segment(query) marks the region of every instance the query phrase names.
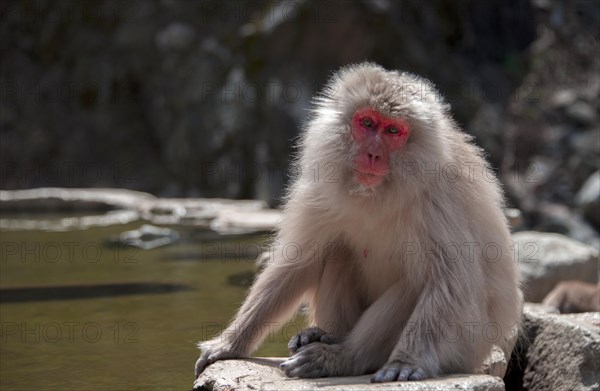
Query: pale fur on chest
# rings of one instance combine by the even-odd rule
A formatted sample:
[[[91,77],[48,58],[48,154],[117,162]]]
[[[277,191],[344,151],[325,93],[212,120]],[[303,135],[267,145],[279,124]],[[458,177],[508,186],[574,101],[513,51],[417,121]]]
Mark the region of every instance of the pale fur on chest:
[[[413,263],[424,261],[417,258],[419,254],[415,252],[415,247],[422,245],[416,241],[417,235],[411,222],[415,217],[408,208],[402,208],[395,205],[388,208],[384,206],[379,208],[359,208],[349,209],[339,226],[341,237],[351,252],[351,257],[348,261],[353,262],[359,274],[360,284],[369,301],[374,301],[395,283],[403,281],[413,286],[421,284],[413,279],[418,277],[415,273],[411,273]]]

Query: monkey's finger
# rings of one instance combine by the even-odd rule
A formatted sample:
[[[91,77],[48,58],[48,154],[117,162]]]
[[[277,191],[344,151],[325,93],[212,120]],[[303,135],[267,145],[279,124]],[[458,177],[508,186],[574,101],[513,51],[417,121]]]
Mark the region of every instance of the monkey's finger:
[[[280,364],[280,368],[284,370],[285,370],[299,366],[311,360],[310,359],[310,358],[300,355],[297,354]]]
[[[389,367],[387,368],[383,368],[376,373],[371,380],[372,383],[376,383],[389,382],[397,380],[399,372],[399,368],[395,367]]]
[[[290,353],[296,353],[296,352],[301,345],[300,344],[300,335],[295,335],[297,336],[292,337],[288,343],[288,349]]]
[[[300,345],[303,346],[307,345],[311,343],[315,334],[314,334],[310,331],[306,333],[301,333],[300,338]]]
[[[208,364],[208,360],[203,356],[202,356],[196,361],[195,368],[195,378],[197,379],[202,372],[206,367]]]
[[[295,369],[297,365],[295,361],[291,360],[287,360],[279,365],[280,369],[283,370],[287,377],[292,377],[291,373],[293,369]]]
[[[291,376],[288,374],[295,369],[313,360],[306,355],[297,354],[280,364],[280,368],[285,371],[286,375]]]
[[[426,375],[424,370],[418,367],[417,366],[413,372],[412,372],[408,378],[408,380],[415,381],[417,381],[422,380],[426,378]]]
[[[319,341],[321,337],[327,333],[325,331],[317,327],[311,327],[304,330],[299,333],[300,339],[300,346],[305,346],[313,342]]]
[[[410,376],[413,372],[414,368],[412,367],[406,366],[401,369],[399,374],[397,380],[404,381],[408,380]]]
[[[425,379],[427,377],[426,373],[423,369],[418,366],[414,365],[408,365],[401,368],[400,373],[397,380],[404,381],[416,381]]]
[[[286,363],[281,364],[285,369],[286,376],[291,377],[309,378],[322,377],[323,375],[323,369],[320,365],[316,365],[314,359],[310,357],[302,356],[298,356],[295,358],[290,360]]]
[[[291,368],[294,364],[294,361],[290,359],[288,359],[279,365],[279,368],[287,373]]]

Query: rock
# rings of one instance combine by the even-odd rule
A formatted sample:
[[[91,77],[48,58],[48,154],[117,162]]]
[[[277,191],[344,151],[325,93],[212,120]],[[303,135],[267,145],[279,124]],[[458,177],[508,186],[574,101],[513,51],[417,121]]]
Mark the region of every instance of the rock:
[[[504,384],[500,378],[487,375],[456,375],[418,382],[395,382],[374,384],[370,383],[371,375],[352,377],[340,377],[309,379],[288,379],[277,366],[285,360],[281,358],[254,358],[252,359],[219,361],[209,366],[194,383],[194,390],[214,391],[237,390],[308,390],[321,389],[334,391],[349,390],[417,390],[421,391],[440,390],[504,390]]]
[[[566,111],[569,116],[574,120],[579,123],[585,125],[589,125],[594,124],[597,119],[595,111],[590,104],[582,101],[579,101],[567,107]]]
[[[531,231],[526,231],[513,234],[515,257],[518,263],[523,277],[525,301],[540,302],[554,287],[559,282],[565,280],[578,280],[592,282],[598,282],[598,250],[592,247],[566,237],[564,235]]]
[[[211,228],[217,232],[230,234],[231,233],[236,233],[258,231],[268,231],[274,229],[281,218],[281,211],[275,210],[247,211],[239,211],[233,210],[231,211],[225,211],[218,216],[211,224]]]
[[[41,188],[28,190],[0,191],[0,211],[4,212],[0,223],[0,227],[7,229],[32,230],[39,229],[57,231],[127,223],[138,220],[143,220],[159,225],[189,225],[208,229],[212,227],[216,232],[231,234],[273,230],[280,216],[280,211],[268,209],[265,201],[192,198],[181,199],[173,198],[158,198],[146,193],[117,189],[83,189]],[[41,218],[34,219],[17,216],[12,219],[7,218],[7,214],[17,213],[45,212],[60,214],[66,212],[90,212],[89,215],[47,219]],[[106,212],[97,216],[96,212]]]
[[[563,107],[567,107],[574,103],[577,98],[577,94],[575,90],[571,89],[560,89],[553,94],[550,99],[551,105],[557,108]]]
[[[85,229],[96,227],[125,224],[142,219],[142,215],[139,209],[141,205],[157,200],[152,194],[122,189],[94,189],[38,188],[34,189],[7,191],[0,191],[0,210],[2,214],[0,221],[0,228],[12,230],[30,230],[63,231]],[[26,215],[33,213],[50,213],[55,216],[30,218]],[[75,216],[61,216],[62,213],[77,212]],[[24,218],[21,214],[25,214]]]
[[[189,47],[193,43],[195,36],[194,28],[186,24],[178,22],[172,23],[163,30],[157,33],[156,42],[158,47],[164,50],[167,49],[183,50]]]
[[[537,222],[535,229],[540,231],[558,233],[563,234],[568,236],[569,230],[569,223],[572,216],[572,212],[566,205],[555,203],[543,202],[538,205],[537,210],[538,215]]]
[[[598,232],[593,228],[589,222],[585,220],[579,211],[573,210],[562,204],[547,202],[542,202],[537,205],[534,219],[536,223],[532,229],[539,231],[559,233],[581,242],[588,244],[599,250],[599,239]]]
[[[33,189],[10,191],[0,191],[0,209],[3,213],[10,212],[50,212],[71,211],[92,212],[122,209],[136,209],[141,203],[156,199],[152,194],[122,189],[95,189],[38,188]]]
[[[591,327],[600,328],[600,312],[585,312],[587,313],[575,314],[567,314],[562,316],[563,318],[572,322],[585,324]]]
[[[577,154],[581,154],[586,155],[590,157],[596,157],[600,156],[600,142],[599,129],[598,128],[590,130],[583,132],[574,134],[571,139],[570,145],[572,149],[574,149]]]
[[[524,336],[512,357],[509,373],[505,379],[507,390],[518,389],[533,390],[598,390],[600,386],[600,337],[598,325],[600,321],[600,313],[589,313],[574,315],[564,315],[542,314],[531,311],[526,306],[524,311],[523,324]]]
[[[557,308],[551,307],[543,304],[535,303],[525,303],[524,308],[526,310],[533,313],[540,314],[558,314],[560,313]]]
[[[57,232],[62,231],[81,230],[96,227],[104,227],[114,225],[121,225],[140,220],[141,218],[140,214],[134,210],[118,210],[110,211],[101,215],[92,215],[57,218],[6,218],[3,216],[0,220],[0,229],[7,230],[33,230],[52,231]]]
[[[266,202],[255,200],[241,200],[190,198],[159,198],[139,206],[145,218],[155,224],[178,224],[191,225],[209,228],[210,222],[216,218],[221,214],[233,210],[254,211],[266,209]]]
[[[110,240],[111,244],[116,245],[131,246],[147,250],[171,244],[179,239],[179,234],[174,230],[167,228],[161,228],[146,224],[144,224],[138,229],[124,232]]]
[[[575,199],[577,204],[583,211],[586,219],[598,227],[600,227],[600,171],[597,171],[589,177],[577,194]]]
[[[484,362],[482,369],[482,373],[496,377],[503,378],[506,373],[508,364],[504,353],[498,346],[494,345],[492,351],[490,355]]]

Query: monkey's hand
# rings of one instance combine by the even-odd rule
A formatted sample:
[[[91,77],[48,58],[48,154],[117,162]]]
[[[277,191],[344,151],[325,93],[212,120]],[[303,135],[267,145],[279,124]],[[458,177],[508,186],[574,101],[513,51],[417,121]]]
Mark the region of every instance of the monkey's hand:
[[[351,361],[345,347],[341,344],[334,344],[330,345],[316,342],[301,348],[291,357],[280,365],[280,367],[288,377],[313,378],[335,376],[344,376],[351,375]]]
[[[227,342],[222,340],[220,336],[215,339],[200,343],[199,346],[202,352],[195,365],[195,378],[197,378],[207,366],[219,360],[243,357],[244,354],[236,350]]]
[[[401,360],[392,360],[387,363],[375,373],[371,380],[372,383],[392,382],[393,381],[422,380],[429,377],[424,369],[416,364]]]
[[[332,334],[329,334],[324,330],[318,327],[311,327],[303,330],[290,339],[288,343],[288,349],[290,354],[294,354],[301,348],[315,342],[319,342],[327,344],[336,344],[342,342],[343,338]]]

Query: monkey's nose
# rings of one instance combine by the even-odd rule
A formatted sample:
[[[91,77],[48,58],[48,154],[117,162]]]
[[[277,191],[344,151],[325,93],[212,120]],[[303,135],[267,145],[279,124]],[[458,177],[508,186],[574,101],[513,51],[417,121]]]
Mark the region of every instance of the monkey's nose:
[[[368,152],[368,157],[369,161],[371,164],[376,163],[378,163],[381,157],[380,156],[380,155],[369,153]]]

